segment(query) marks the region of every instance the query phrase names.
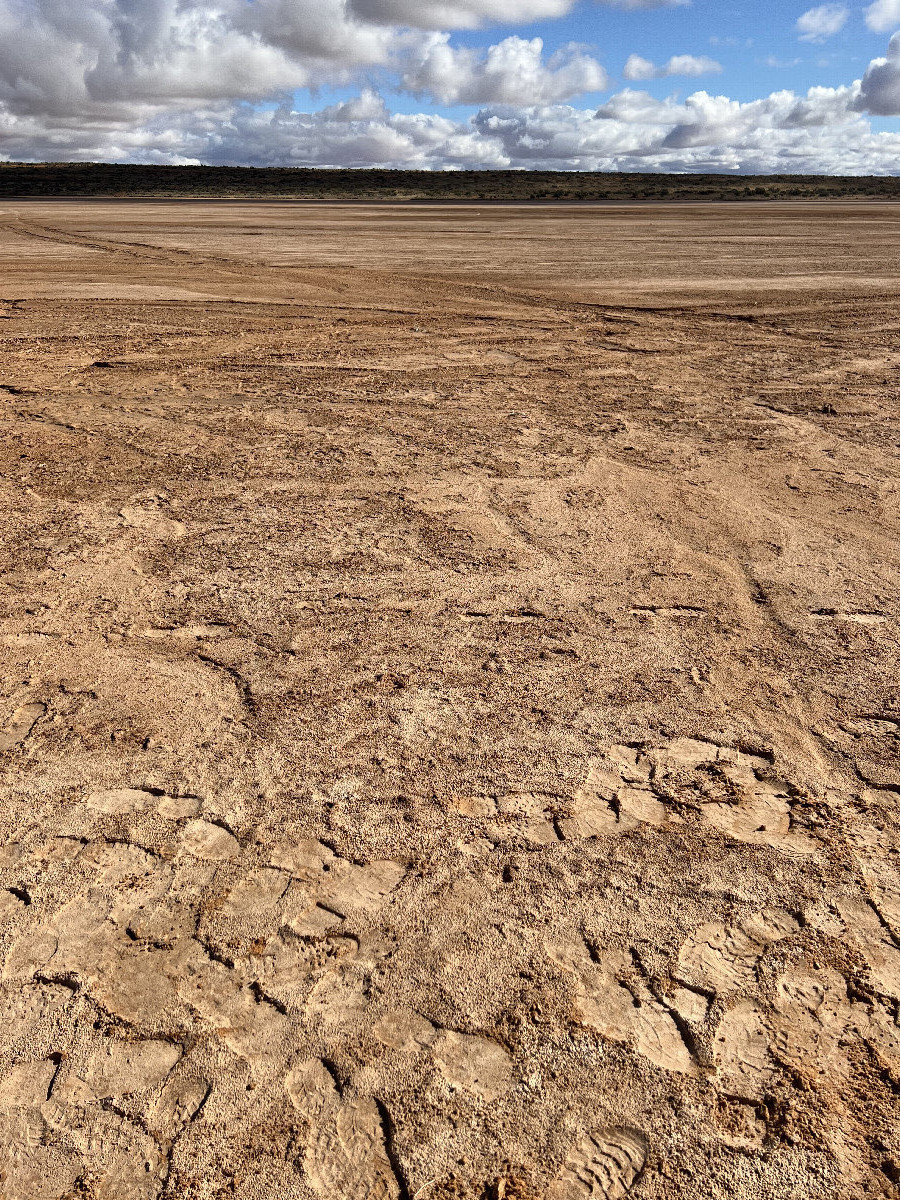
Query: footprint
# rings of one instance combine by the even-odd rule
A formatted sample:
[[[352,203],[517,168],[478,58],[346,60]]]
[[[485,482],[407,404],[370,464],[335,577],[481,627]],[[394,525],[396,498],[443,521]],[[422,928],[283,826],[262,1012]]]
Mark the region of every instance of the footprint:
[[[793,831],[791,800],[787,784],[770,781],[771,760],[705,740],[684,737],[675,739],[665,746],[645,751],[626,746],[613,746],[606,755],[592,761],[584,783],[572,797],[571,812],[555,822],[561,838],[569,840],[627,832],[638,828],[643,823],[659,827],[682,820],[679,814],[670,812],[658,793],[666,796],[683,784],[684,774],[709,766],[731,782],[739,794],[735,801],[705,801],[699,806],[702,819],[732,837],[748,843],[770,845],[791,854],[806,855],[815,852],[815,842]]]
[[[58,1140],[79,1152],[92,1178],[90,1194],[93,1200],[154,1200],[158,1197],[167,1172],[167,1159],[155,1140],[127,1118],[101,1108],[86,1109],[76,1106],[55,1105],[51,1112],[46,1105],[43,1110]]]
[[[179,997],[208,1022],[229,1049],[262,1070],[276,1063],[290,1026],[289,1020],[276,1006],[260,996],[233,970],[209,958],[199,944],[195,944],[191,958],[184,962],[176,982]]]
[[[628,1127],[605,1127],[592,1132],[573,1147],[558,1178],[551,1184],[546,1194],[546,1200],[583,1200],[590,1197],[613,1200],[626,1196],[640,1177],[646,1163],[648,1148],[646,1137],[639,1131]]]
[[[316,977],[327,971],[332,971],[355,956],[359,947],[355,939],[339,936],[320,936],[308,938],[294,935],[286,928],[268,940],[261,953],[252,955],[247,965],[247,972],[269,992],[288,1003],[301,1004],[307,997]]]
[[[609,953],[601,964],[593,964],[585,949],[567,946],[550,948],[550,956],[573,974],[575,979],[576,1005],[579,1018],[585,1025],[611,1040],[629,1043],[640,1054],[662,1069],[687,1074],[696,1073],[696,1063],[671,1012],[653,996],[645,980],[639,977],[629,955],[622,953]]]
[[[792,808],[790,795],[785,786],[757,781],[749,795],[745,795],[738,803],[708,802],[702,804],[700,812],[704,820],[731,837],[750,844],[768,845],[793,855],[806,856],[815,852],[816,846],[812,840],[792,831]]]
[[[699,986],[712,992],[725,994],[755,983],[757,965],[767,946],[796,932],[800,928],[795,919],[784,910],[770,909],[730,925],[714,922],[701,927],[681,946],[676,973],[682,982]]]
[[[97,886],[115,888],[130,880],[137,881],[159,872],[168,874],[170,870],[157,856],[127,842],[97,842],[88,845],[79,857],[79,861],[95,873],[93,881]]]
[[[28,907],[28,900],[16,892],[5,889],[0,889],[0,922],[11,918],[20,917]]]
[[[896,1077],[900,1074],[900,1021],[883,1007],[877,1004],[868,1009],[863,1004],[855,1004],[852,1009],[852,1023],[863,1039],[870,1044],[886,1068]]]
[[[859,610],[855,611],[840,611],[833,609],[821,609],[810,612],[810,617],[817,621],[844,621],[865,626],[877,626],[885,623],[888,619],[886,614],[876,611]]]
[[[87,805],[90,809],[103,815],[129,815],[144,811],[155,803],[156,798],[153,793],[140,789],[118,788],[98,791],[90,794],[87,798]]]
[[[22,743],[28,736],[39,719],[46,711],[46,706],[42,703],[36,702],[23,705],[14,712],[0,733],[0,752],[7,751]]]
[[[848,899],[838,903],[838,907],[852,939],[857,943],[867,963],[872,980],[881,993],[895,1000],[900,1000],[900,948],[889,931],[881,921],[879,911],[866,899]]]
[[[322,843],[312,839],[300,839],[293,841],[281,843],[270,850],[268,860],[274,866],[288,872],[296,878],[308,882],[315,882],[321,879],[324,873],[330,870],[336,858],[334,852]]]
[[[108,1100],[155,1088],[166,1079],[181,1057],[182,1048],[172,1043],[159,1040],[132,1042],[118,1040],[107,1043],[102,1051],[91,1058],[81,1075],[69,1073],[54,1090],[54,1098],[81,1104],[96,1100]]]
[[[152,792],[143,789],[123,788],[101,790],[89,794],[86,802],[89,809],[102,815],[132,815],[144,812],[151,808],[155,808],[159,815],[170,820],[178,820],[197,816],[201,808],[200,798],[193,796],[174,796]]]
[[[71,1150],[66,1151],[46,1144],[47,1127],[39,1111],[31,1107],[0,1109],[0,1176],[3,1200],[62,1200],[75,1194],[73,1190],[82,1174],[80,1157]]]
[[[405,1009],[395,1009],[386,1014],[373,1027],[374,1034],[383,1044],[394,1049],[412,1052],[431,1047],[436,1039],[438,1032],[432,1023],[411,1010]]]
[[[399,1200],[401,1192],[388,1155],[380,1113],[374,1101],[366,1097],[341,1098],[330,1074],[321,1062],[313,1060],[296,1065],[285,1079],[285,1087],[293,1106],[310,1121],[311,1127],[304,1161],[307,1177],[314,1190],[329,1200]]]
[[[256,919],[273,910],[284,895],[290,882],[290,876],[283,872],[273,868],[260,868],[249,873],[231,890],[220,910],[222,915],[234,919]]]
[[[323,904],[344,918],[358,911],[368,911],[379,906],[388,894],[395,890],[406,874],[406,870],[401,864],[389,860],[377,861],[364,866],[343,863],[343,860],[335,860],[330,877],[330,882],[319,897]]]
[[[532,845],[552,845],[559,840],[556,829],[550,818],[556,805],[556,797],[535,793],[511,793],[497,800],[496,811],[504,824],[515,823],[516,832]]]
[[[724,1014],[714,1034],[714,1051],[719,1075],[724,1089],[728,1094],[751,1100],[760,1100],[774,1071],[774,1066],[770,1055],[769,1028],[761,1008],[752,1002],[746,1001],[736,1005]]]
[[[776,982],[774,1003],[772,1049],[779,1059],[800,1072],[819,1074],[830,1072],[846,1074],[848,1063],[839,1042],[849,1020],[851,1011],[844,977],[837,971],[827,968],[813,968],[801,965],[782,973]]]
[[[565,841],[627,832],[638,828],[642,821],[659,827],[667,821],[667,810],[654,794],[649,785],[651,766],[644,755],[627,746],[614,746],[607,755],[591,762],[584,784],[572,797],[572,815],[558,820],[557,827]]]
[[[50,1059],[39,1062],[18,1062],[8,1069],[0,1084],[0,1108],[37,1108],[48,1100],[52,1083],[58,1069],[58,1063]]]

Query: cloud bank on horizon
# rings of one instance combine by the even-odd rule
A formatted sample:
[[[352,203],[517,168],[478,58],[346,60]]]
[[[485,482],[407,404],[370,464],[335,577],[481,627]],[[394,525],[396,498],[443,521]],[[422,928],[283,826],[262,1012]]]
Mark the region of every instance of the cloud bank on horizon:
[[[781,4],[774,19],[749,0],[726,6],[719,0],[78,0],[0,0],[0,160],[359,166],[438,169],[479,168],[900,174],[900,87],[900,0],[877,0],[865,6]]]

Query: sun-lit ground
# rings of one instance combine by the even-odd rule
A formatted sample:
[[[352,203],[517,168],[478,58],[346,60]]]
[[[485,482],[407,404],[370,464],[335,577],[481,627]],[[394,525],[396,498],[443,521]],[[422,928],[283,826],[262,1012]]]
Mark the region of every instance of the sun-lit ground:
[[[892,1195],[900,1175],[895,1093],[900,1079],[900,980],[897,379],[900,362],[900,208],[884,205],[753,205],[595,209],[8,202],[0,204],[2,683],[0,1186],[4,1199],[265,1200],[583,1200],[586,1196],[758,1200]]]

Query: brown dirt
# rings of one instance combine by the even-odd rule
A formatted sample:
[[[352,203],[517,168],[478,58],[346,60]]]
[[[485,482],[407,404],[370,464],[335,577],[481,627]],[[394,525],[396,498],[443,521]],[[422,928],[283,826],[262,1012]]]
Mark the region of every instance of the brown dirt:
[[[216,1200],[611,1199],[796,1200],[897,1195],[900,1178],[900,977],[897,383],[900,353],[898,209],[881,205],[558,210],[21,203],[0,210],[2,563],[0,1175],[3,1200]]]

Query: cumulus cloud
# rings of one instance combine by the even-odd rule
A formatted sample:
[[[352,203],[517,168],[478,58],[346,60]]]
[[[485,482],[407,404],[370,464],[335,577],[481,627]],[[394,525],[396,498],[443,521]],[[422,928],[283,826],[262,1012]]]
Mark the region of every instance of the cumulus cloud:
[[[582,93],[605,90],[608,83],[606,72],[596,60],[575,46],[556,52],[545,62],[543,56],[543,44],[540,38],[527,40],[514,36],[488,48],[486,54],[467,48],[452,48],[449,34],[434,35],[421,58],[403,74],[402,81],[405,88],[417,95],[429,95],[443,103],[483,104],[488,103],[524,104],[553,103]]]
[[[433,29],[476,28],[492,22],[515,23],[560,17],[571,10],[576,0],[350,0],[351,11],[358,17],[369,22]]]
[[[889,43],[886,57],[874,59],[869,65],[862,79],[856,105],[858,111],[867,111],[875,115],[888,116],[900,115],[900,33],[895,33]]]
[[[626,62],[623,73],[625,78],[630,81],[644,81],[672,76],[699,76],[710,73],[719,73],[723,70],[720,63],[706,56],[678,55],[671,57],[664,65],[658,65],[636,54],[631,54]]]
[[[489,167],[608,170],[895,173],[900,156],[900,134],[873,133],[864,114],[900,115],[900,36],[893,38],[885,57],[873,60],[860,82],[837,88],[815,88],[801,96],[786,90],[744,104],[700,90],[680,102],[625,88],[596,111],[563,102],[607,86],[604,68],[585,49],[573,46],[547,56],[539,39],[509,37],[481,49],[455,46],[447,28],[562,14],[574,6],[569,0],[204,0],[0,0],[0,159],[264,164],[438,168]],[[363,88],[356,97],[312,112],[296,111],[294,90],[370,79],[449,104],[479,106],[469,121],[431,113],[393,113],[376,88]],[[629,81],[718,69],[714,60],[677,55],[661,67],[632,55],[627,70]],[[870,26],[900,11],[900,0],[879,0],[867,10]],[[617,0],[620,8],[662,7],[661,0]]]
[[[796,26],[801,41],[821,43],[842,30],[849,17],[849,11],[844,5],[829,3],[807,10],[797,19]]]
[[[0,117],[0,141],[14,157],[126,160],[152,162],[248,163],[262,165],[387,167],[432,169],[487,168],[745,172],[761,173],[810,171],[849,174],[893,174],[900,154],[900,134],[873,133],[857,108],[858,87],[814,88],[802,96],[786,90],[746,104],[700,91],[679,102],[671,98],[659,100],[642,91],[622,90],[596,111],[559,104],[484,105],[471,120],[456,121],[440,115],[391,113],[378,94],[366,90],[357,98],[310,113],[296,112],[287,102],[272,112],[244,102],[225,112],[167,112],[142,125],[109,123],[63,132],[58,126],[50,132],[37,119]]]
[[[865,17],[866,23],[870,29],[876,32],[886,32],[900,28],[900,0],[876,0],[865,9]]]

